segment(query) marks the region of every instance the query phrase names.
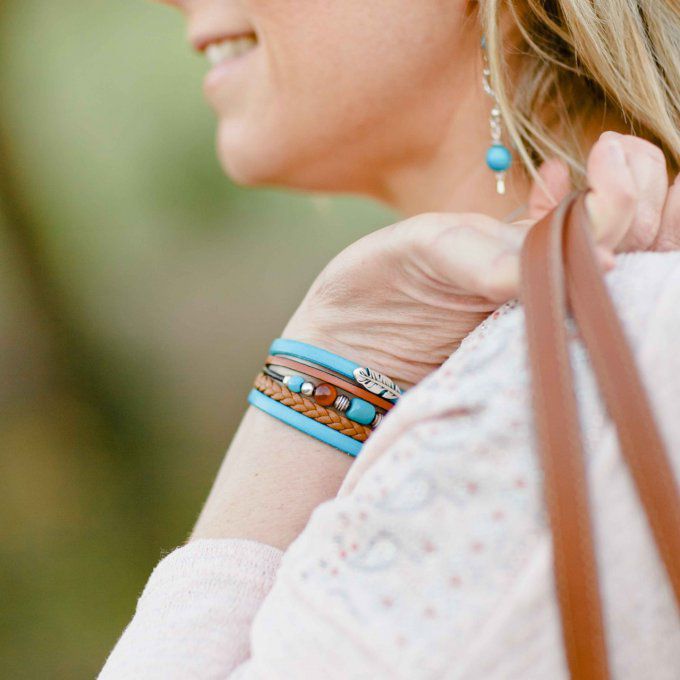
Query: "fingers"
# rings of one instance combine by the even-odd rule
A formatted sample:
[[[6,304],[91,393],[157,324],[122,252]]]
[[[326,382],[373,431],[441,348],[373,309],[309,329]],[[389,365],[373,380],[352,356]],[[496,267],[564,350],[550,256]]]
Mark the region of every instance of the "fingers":
[[[510,225],[479,214],[459,214],[435,213],[421,215],[401,223],[401,238],[407,239],[400,250],[407,253],[415,267],[408,267],[409,271],[420,276],[421,284],[430,290],[435,289],[444,296],[450,298],[452,306],[463,304],[466,310],[473,310],[476,297],[499,305],[519,296],[520,276],[520,254],[524,237],[533,223],[528,221]],[[613,267],[613,256],[606,249],[598,248],[598,258],[605,271]]]
[[[545,162],[540,171],[544,186],[534,185],[530,198],[530,219],[509,225],[484,215],[439,213],[421,215],[401,223],[406,234],[417,239],[411,244],[420,268],[430,283],[434,281],[440,290],[448,290],[459,295],[478,296],[498,304],[518,296],[520,276],[520,252],[525,236],[535,221],[553,208],[571,190],[567,166],[559,160]],[[660,149],[640,138],[609,132],[603,134],[591,150],[587,166],[589,191],[586,197],[586,205],[592,221],[596,243],[596,254],[602,268],[607,271],[615,266],[613,251],[680,248],[680,180],[668,191],[665,159]]]
[[[444,300],[450,300],[451,309],[455,309],[461,306],[471,311],[480,303],[480,298],[500,304],[516,296],[519,277],[519,264],[518,253],[521,245],[515,235],[509,235],[513,227],[481,214],[426,213],[406,220],[396,225],[392,238],[398,252],[406,255],[411,282],[426,289],[429,295],[432,291]],[[482,304],[479,310],[489,308]]]
[[[591,190],[586,199],[586,204],[591,217],[596,239],[603,247],[620,251],[656,249],[675,249],[680,247],[680,187],[674,187],[667,197],[668,187],[666,163],[662,151],[652,143],[640,138],[611,131],[603,133],[591,150],[587,166],[588,183]],[[533,183],[529,198],[529,216],[536,221],[556,206],[572,190],[567,165],[558,159],[551,159],[543,164],[539,170],[541,181]]]
[[[680,250],[680,175],[678,175],[675,180],[674,184],[669,189],[663,211],[661,225],[656,239],[652,246],[653,250],[659,251]]]
[[[627,158],[638,189],[638,198],[633,226],[618,249],[622,251],[649,249],[657,238],[661,223],[661,219],[668,190],[668,177],[666,160],[660,148],[642,138],[626,135],[622,142],[626,151]]]
[[[590,190],[586,197],[586,204],[593,228],[596,241],[601,245],[612,249],[620,243],[628,232],[633,223],[638,192],[634,177],[629,166],[625,150],[619,135],[603,134],[592,149],[587,162],[587,174]]]
[[[588,162],[588,182],[593,192],[586,199],[598,242],[617,251],[645,250],[651,247],[657,237],[661,224],[661,217],[668,188],[667,172],[665,159],[660,149],[651,143],[638,137],[610,132],[605,132],[591,150]]]
[[[537,220],[542,218],[562,201],[571,191],[571,181],[567,165],[562,160],[555,158],[544,162],[539,169],[538,173],[542,183],[534,181],[530,192],[528,204],[528,214],[530,219]]]

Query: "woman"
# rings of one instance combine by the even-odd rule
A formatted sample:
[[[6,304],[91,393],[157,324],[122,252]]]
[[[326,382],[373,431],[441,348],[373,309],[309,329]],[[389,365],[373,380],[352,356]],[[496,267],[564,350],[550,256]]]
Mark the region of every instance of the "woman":
[[[357,460],[253,406],[247,410],[189,542],[165,558],[152,574],[133,619],[106,663],[101,678],[559,678],[567,675],[553,590],[548,529],[543,515],[539,469],[533,454],[522,310],[516,303],[519,249],[529,226],[574,186],[589,186],[588,208],[609,283],[645,377],[669,448],[680,466],[680,362],[673,339],[680,333],[680,257],[673,252],[680,235],[680,183],[667,184],[680,165],[680,10],[674,0],[552,0],[456,0],[304,2],[285,0],[166,0],[186,14],[190,43],[213,63],[204,90],[219,120],[218,153],[226,173],[241,184],[364,194],[392,205],[409,218],[365,237],[338,255],[319,276],[281,334],[378,370],[409,390],[370,437]],[[680,667],[680,627],[669,590],[580,348],[574,349],[597,521],[598,546],[615,676],[624,678],[675,678]]]

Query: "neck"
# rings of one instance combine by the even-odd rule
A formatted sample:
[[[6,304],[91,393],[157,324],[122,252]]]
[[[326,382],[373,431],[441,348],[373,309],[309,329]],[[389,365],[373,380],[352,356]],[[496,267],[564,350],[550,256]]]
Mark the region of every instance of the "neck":
[[[428,145],[383,173],[379,199],[406,216],[427,212],[480,212],[501,219],[527,203],[531,182],[521,168],[517,153],[506,179],[506,194],[497,194],[495,175],[486,165],[485,154],[491,143],[489,116],[492,103],[481,87],[481,59],[479,68],[468,69],[470,76],[466,83],[459,80],[456,84],[459,97],[455,102],[447,101],[442,105],[440,120],[447,121],[428,138]]]
[[[467,143],[463,139],[454,147],[458,151],[454,154],[443,149],[426,163],[415,163],[401,168],[391,176],[388,191],[382,200],[405,216],[409,216],[425,212],[483,213],[500,220],[511,214],[520,215],[528,200],[531,180],[518,167],[519,161],[515,158],[515,166],[508,174],[506,180],[506,193],[502,195],[497,192],[495,175],[486,165],[484,157],[486,149],[479,144]]]

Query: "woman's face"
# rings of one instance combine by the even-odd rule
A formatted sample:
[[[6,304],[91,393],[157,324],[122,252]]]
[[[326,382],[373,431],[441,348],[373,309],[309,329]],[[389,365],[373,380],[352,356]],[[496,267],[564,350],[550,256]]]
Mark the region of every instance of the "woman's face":
[[[205,53],[215,61],[226,59],[210,69],[204,84],[205,94],[218,119],[218,155],[224,169],[237,183],[248,185],[278,185],[316,190],[361,192],[381,196],[384,175],[397,171],[401,164],[425,161],[441,141],[471,87],[477,87],[479,31],[468,9],[469,0],[164,0],[179,7],[187,17],[189,38],[196,49],[223,44],[228,35],[251,34],[257,41],[239,56],[228,58],[229,51],[211,48]]]

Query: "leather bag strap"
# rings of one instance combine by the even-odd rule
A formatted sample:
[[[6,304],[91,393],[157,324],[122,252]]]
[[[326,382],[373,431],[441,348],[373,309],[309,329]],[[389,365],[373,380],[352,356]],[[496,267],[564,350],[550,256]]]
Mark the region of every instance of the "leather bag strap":
[[[621,450],[632,475],[660,554],[671,582],[677,604],[680,609],[680,494],[674,472],[631,350],[625,338],[618,315],[611,300],[595,257],[583,194],[573,204],[565,249],[568,288],[572,311],[578,324],[610,416],[616,424]]]
[[[571,202],[565,202],[531,229],[525,240],[521,256],[522,280],[521,296],[525,309],[537,449],[543,470],[545,499],[552,531],[554,572],[566,655],[572,678],[602,680],[609,678],[602,611],[598,585],[593,533],[590,520],[586,475],[576,400],[568,351],[566,286],[563,263],[563,232]]]
[[[583,194],[573,194],[533,228],[527,237],[522,254],[522,296],[525,306],[538,448],[544,470],[544,487],[553,535],[555,573],[567,659],[573,678],[608,678],[608,671],[602,610],[598,591],[594,544],[588,508],[587,486],[566,337],[566,312],[568,300],[588,351],[609,414],[616,425],[623,457],[629,467],[680,608],[680,495],[673,470],[631,351],[603,279],[592,242]],[[556,421],[563,419],[562,430]]]

